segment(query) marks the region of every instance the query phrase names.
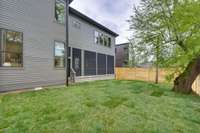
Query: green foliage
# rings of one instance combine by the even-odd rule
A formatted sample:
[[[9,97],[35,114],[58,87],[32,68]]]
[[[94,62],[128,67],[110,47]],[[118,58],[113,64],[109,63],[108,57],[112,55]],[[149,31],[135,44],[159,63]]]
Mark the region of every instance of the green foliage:
[[[148,55],[153,55],[154,58],[157,58],[157,62],[159,62],[160,66],[165,67],[182,68],[180,69],[184,70],[190,61],[195,58],[200,56],[200,13],[199,15],[200,7],[200,1],[198,0],[142,0],[140,6],[134,9],[134,14],[129,21],[130,23],[130,29],[134,31],[133,39],[138,40],[137,46],[137,50],[147,52],[146,57],[151,57]],[[174,72],[177,73],[177,71]]]

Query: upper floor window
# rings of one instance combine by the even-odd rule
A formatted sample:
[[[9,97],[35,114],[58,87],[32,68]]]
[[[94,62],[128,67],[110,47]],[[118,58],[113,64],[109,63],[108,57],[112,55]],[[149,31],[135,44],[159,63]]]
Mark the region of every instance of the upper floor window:
[[[104,46],[108,46],[108,42],[109,44],[108,39],[108,38],[105,34],[104,36]]]
[[[99,36],[100,40],[100,44],[103,45],[104,45],[104,37],[102,33],[100,33]]]
[[[127,58],[129,55],[129,51],[128,47],[124,47],[124,54]]]
[[[65,0],[56,0],[55,3],[55,18],[58,23],[65,24],[65,13],[66,12],[65,8],[66,10],[65,5]]]
[[[94,34],[95,34],[95,44],[99,44],[99,34],[96,30]]]
[[[73,27],[78,28],[76,29],[81,29],[81,23],[77,21],[73,21]]]
[[[108,47],[111,47],[112,43],[111,45],[112,42],[110,36],[108,39]]]
[[[23,33],[9,30],[1,29],[0,30],[0,66],[3,67],[22,67],[23,65]]]
[[[95,42],[95,44],[99,44],[107,47],[111,47],[111,38],[106,35],[102,34],[104,33],[100,33],[96,31],[94,33],[95,40],[94,38]]]
[[[59,42],[55,41],[55,53],[54,64],[56,68],[64,68],[65,66],[65,57],[64,59],[65,55],[65,44],[63,42]]]

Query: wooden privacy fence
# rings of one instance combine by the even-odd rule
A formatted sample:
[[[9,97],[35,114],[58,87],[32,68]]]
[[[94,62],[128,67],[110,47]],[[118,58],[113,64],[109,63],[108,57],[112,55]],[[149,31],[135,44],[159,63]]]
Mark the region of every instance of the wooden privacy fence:
[[[115,68],[116,80],[138,80],[151,82],[155,82],[156,73],[156,69],[154,68]],[[167,82],[166,77],[170,72],[170,70],[168,69],[159,69],[159,73],[158,78],[159,76],[159,81],[160,83]],[[194,91],[198,94],[200,95],[200,75],[193,84],[193,91]]]
[[[144,81],[155,82],[156,73],[156,69],[152,68],[117,68],[115,69],[116,75],[116,79],[119,80],[140,80]],[[159,82],[166,82],[165,78],[169,73],[170,72],[165,69],[159,69]]]

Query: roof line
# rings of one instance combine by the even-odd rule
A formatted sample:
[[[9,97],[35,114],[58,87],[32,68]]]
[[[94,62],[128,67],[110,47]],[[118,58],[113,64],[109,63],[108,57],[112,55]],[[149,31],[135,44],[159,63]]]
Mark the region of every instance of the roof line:
[[[128,45],[130,43],[123,43],[119,44],[116,44],[116,46],[124,45]]]
[[[74,0],[69,0],[69,4],[70,3]]]
[[[69,13],[74,15],[91,24],[97,27],[106,32],[111,34],[112,35],[116,37],[119,36],[118,34],[111,30],[99,23],[87,16],[82,13],[71,7],[69,7]]]

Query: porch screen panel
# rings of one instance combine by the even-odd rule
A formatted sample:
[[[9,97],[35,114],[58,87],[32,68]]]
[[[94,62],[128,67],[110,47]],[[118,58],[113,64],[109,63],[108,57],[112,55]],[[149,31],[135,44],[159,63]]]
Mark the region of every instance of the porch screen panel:
[[[102,54],[98,54],[98,75],[102,75],[106,74],[106,55]]]
[[[114,74],[114,56],[109,56],[108,54],[107,59],[107,74]]]
[[[71,47],[68,47],[68,52],[67,50],[68,54],[68,57],[71,57]]]
[[[95,52],[85,51],[84,56],[84,61],[85,59],[84,63],[84,67],[86,77],[88,75],[96,75],[96,53]]]
[[[73,64],[72,64],[74,71],[75,69],[76,75],[77,76],[81,76],[81,50],[79,49],[73,48]]]

